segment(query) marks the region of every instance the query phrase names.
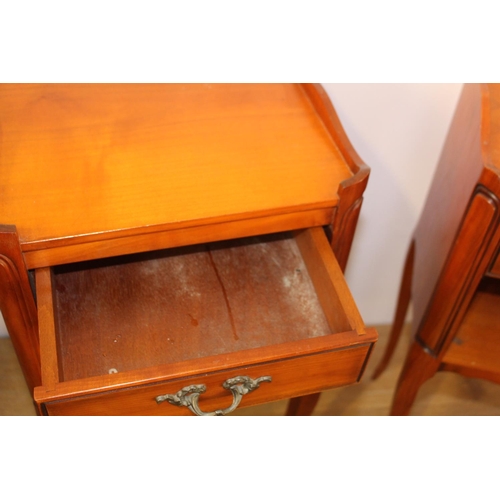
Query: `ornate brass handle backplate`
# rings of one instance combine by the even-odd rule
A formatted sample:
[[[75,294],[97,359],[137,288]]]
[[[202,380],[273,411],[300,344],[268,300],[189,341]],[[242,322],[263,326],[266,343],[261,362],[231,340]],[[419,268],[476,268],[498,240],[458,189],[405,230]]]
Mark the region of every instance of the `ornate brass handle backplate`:
[[[228,408],[214,411],[215,412],[203,412],[198,405],[198,400],[201,394],[206,391],[206,386],[202,384],[198,385],[191,385],[183,388],[175,394],[168,394],[155,397],[157,404],[166,401],[173,405],[180,406],[187,406],[195,415],[202,416],[221,416],[229,414],[237,408],[241,401],[244,395],[258,388],[261,382],[272,382],[271,376],[265,376],[255,379],[245,376],[239,376],[234,378],[226,380],[222,385],[225,389],[230,390],[233,394],[233,402]]]

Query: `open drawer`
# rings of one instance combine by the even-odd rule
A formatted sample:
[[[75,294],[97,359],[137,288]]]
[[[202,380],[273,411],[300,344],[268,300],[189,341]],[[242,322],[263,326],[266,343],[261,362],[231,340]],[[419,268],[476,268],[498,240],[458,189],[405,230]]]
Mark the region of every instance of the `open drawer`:
[[[322,228],[314,228],[291,233],[283,233],[41,269],[36,270],[36,280],[43,386],[35,389],[35,400],[42,415],[187,415],[193,412],[224,414],[234,409],[318,392],[359,381],[377,335],[375,331],[365,327]]]

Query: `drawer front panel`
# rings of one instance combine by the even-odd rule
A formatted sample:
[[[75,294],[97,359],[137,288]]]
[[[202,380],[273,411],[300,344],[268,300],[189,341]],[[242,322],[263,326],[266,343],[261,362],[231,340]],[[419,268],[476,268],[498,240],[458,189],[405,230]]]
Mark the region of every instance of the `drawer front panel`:
[[[232,404],[233,398],[231,392],[223,388],[222,384],[228,379],[243,375],[255,379],[265,376],[272,376],[272,382],[262,382],[258,388],[242,397],[240,408],[313,393],[357,382],[361,376],[370,352],[372,344],[362,344],[355,347],[338,350],[230,370],[222,371],[203,376],[193,377],[132,388],[112,391],[74,398],[48,402],[41,405],[42,413],[48,415],[176,415],[180,416],[193,415],[188,408],[175,406],[167,402],[157,403],[155,397],[166,394],[175,394],[184,387],[195,384],[204,384],[207,388],[205,393],[199,397],[199,406],[203,412],[210,412],[227,408]]]

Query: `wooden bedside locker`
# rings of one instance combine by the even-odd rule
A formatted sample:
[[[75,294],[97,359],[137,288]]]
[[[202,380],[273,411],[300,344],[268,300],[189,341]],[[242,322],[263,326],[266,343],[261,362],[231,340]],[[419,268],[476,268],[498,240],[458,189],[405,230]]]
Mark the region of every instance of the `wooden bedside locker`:
[[[410,298],[413,302],[412,332],[414,337],[397,385],[391,411],[392,415],[407,415],[421,385],[439,370],[445,370],[500,383],[500,268],[498,255],[500,246],[500,148],[500,84],[465,84],[421,217],[412,238],[405,266],[394,324],[384,356],[374,375],[378,377],[385,369],[397,344]]]
[[[85,84],[0,85],[0,265],[0,307],[38,411],[41,415],[152,415],[227,414],[236,408],[294,397],[289,414],[310,414],[319,391],[359,381],[377,336],[374,330],[365,328],[341,272],[345,268],[369,172],[353,150],[323,89],[317,85]]]

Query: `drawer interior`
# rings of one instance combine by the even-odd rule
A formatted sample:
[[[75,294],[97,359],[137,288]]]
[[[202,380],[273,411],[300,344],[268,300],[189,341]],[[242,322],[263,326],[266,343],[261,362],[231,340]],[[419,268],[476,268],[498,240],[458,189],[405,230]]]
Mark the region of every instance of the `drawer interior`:
[[[41,329],[52,324],[58,383],[68,381],[229,353],[354,330],[363,330],[362,323],[322,229],[318,228],[291,233],[281,233],[67,265],[38,270],[36,275],[39,309],[50,316],[48,321],[40,321]]]

